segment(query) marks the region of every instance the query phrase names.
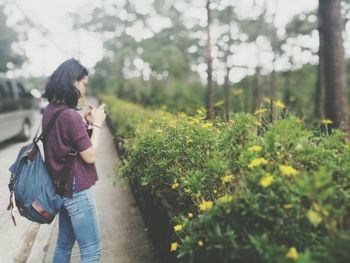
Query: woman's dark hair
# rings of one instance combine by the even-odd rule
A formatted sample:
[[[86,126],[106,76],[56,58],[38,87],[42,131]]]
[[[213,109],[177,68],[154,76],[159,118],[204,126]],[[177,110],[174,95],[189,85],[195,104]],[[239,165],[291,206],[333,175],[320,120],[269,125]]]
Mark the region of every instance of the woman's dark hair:
[[[89,74],[88,73],[87,69],[81,65],[79,61],[73,58],[62,63],[54,72],[50,77],[46,85],[45,91],[43,95],[49,102],[59,102],[63,103],[72,108],[76,108],[79,99],[81,95],[78,89],[74,85],[74,81],[79,81]]]

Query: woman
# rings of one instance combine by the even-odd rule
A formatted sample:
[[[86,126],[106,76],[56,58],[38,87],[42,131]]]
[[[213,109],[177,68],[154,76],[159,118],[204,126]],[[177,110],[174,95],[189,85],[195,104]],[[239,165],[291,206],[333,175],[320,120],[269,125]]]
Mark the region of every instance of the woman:
[[[63,107],[67,108],[59,116],[51,130],[44,140],[45,161],[53,181],[59,177],[65,166],[65,159],[73,152],[77,153],[68,176],[68,183],[63,196],[64,204],[59,214],[59,230],[57,244],[54,257],[54,262],[61,263],[70,262],[71,252],[75,241],[77,241],[80,249],[81,262],[99,262],[101,250],[99,227],[95,203],[91,193],[90,188],[98,179],[95,165],[100,129],[105,119],[104,104],[96,109],[91,108],[83,119],[77,111],[77,105],[84,98],[88,84],[88,71],[76,59],[69,59],[59,66],[50,77],[43,96],[50,102],[43,112],[42,126],[44,129],[56,111]],[[93,129],[88,133],[88,125]]]

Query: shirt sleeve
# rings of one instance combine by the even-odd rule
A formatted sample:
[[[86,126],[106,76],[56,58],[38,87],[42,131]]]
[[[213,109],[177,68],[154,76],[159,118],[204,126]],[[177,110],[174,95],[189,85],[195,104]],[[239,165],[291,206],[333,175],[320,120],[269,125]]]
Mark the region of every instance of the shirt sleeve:
[[[66,126],[66,128],[69,140],[72,144],[75,149],[79,152],[81,152],[87,149],[92,146],[92,144],[84,123],[81,116],[74,109],[70,109],[64,112],[65,116],[64,120],[65,124],[62,124]]]

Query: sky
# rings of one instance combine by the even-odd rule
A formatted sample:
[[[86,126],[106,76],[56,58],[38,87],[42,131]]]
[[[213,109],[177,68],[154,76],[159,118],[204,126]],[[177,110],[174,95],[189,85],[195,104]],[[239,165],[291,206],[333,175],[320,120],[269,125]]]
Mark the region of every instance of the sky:
[[[11,24],[27,16],[35,25],[39,25],[48,31],[48,36],[44,36],[39,29],[33,28],[27,32],[29,37],[28,41],[23,42],[20,44],[29,60],[23,67],[23,70],[16,72],[16,74],[22,74],[26,76],[33,76],[50,75],[57,66],[65,60],[74,57],[80,59],[83,64],[90,68],[94,66],[97,61],[101,60],[102,56],[102,43],[96,34],[83,31],[72,31],[72,21],[69,16],[72,13],[78,13],[82,10],[86,11],[87,6],[92,6],[95,1],[79,0],[62,0],[58,1],[46,0],[11,0],[9,6],[6,11],[10,14],[8,23]]]
[[[39,29],[33,28],[28,32],[29,40],[19,43],[29,60],[24,65],[22,69],[9,73],[13,75],[33,76],[50,75],[58,65],[67,59],[74,57],[80,60],[82,64],[91,70],[98,61],[102,59],[102,37],[92,32],[78,31],[72,31],[72,21],[70,17],[70,13],[75,13],[88,14],[95,6],[100,4],[104,1],[112,1],[109,0],[11,0],[7,0],[9,4],[6,10],[9,17],[8,23],[9,25],[26,16],[35,24],[48,31],[47,37],[43,36]],[[268,0],[268,6],[269,12],[273,12],[277,5],[276,26],[282,26],[288,22],[292,16],[301,12],[311,10],[317,7],[317,0]],[[248,55],[256,52],[250,47],[242,47],[236,55],[234,59],[239,64],[244,64],[249,66],[251,71],[256,66],[255,56]],[[240,11],[243,16],[249,16],[251,12],[250,0],[240,1]],[[243,69],[238,69],[229,77],[233,81],[237,81],[248,72]],[[197,16],[205,21],[205,12],[198,11],[196,12],[187,10],[188,16]],[[147,5],[153,0],[141,0],[137,2],[141,10],[146,10]],[[266,52],[261,55],[262,63],[266,61],[271,61],[271,54]],[[312,60],[307,54],[299,54],[300,63]],[[312,46],[317,46],[317,35],[312,39],[304,39]],[[218,82],[222,81],[223,77],[218,69],[217,77]],[[199,6],[203,0],[193,0],[192,4]],[[277,67],[282,70],[286,65],[283,61]],[[141,32],[136,28],[133,33],[139,36]],[[155,24],[160,21],[155,18]],[[202,70],[202,74],[205,74],[205,70]]]

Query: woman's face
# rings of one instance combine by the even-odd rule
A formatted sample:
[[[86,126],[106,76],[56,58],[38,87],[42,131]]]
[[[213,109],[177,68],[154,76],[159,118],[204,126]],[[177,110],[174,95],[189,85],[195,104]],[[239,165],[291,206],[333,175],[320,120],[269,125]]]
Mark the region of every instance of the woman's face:
[[[88,85],[88,76],[84,76],[80,81],[75,81],[75,85],[76,87],[80,92],[81,96],[80,98],[86,97],[85,96],[87,91]]]

